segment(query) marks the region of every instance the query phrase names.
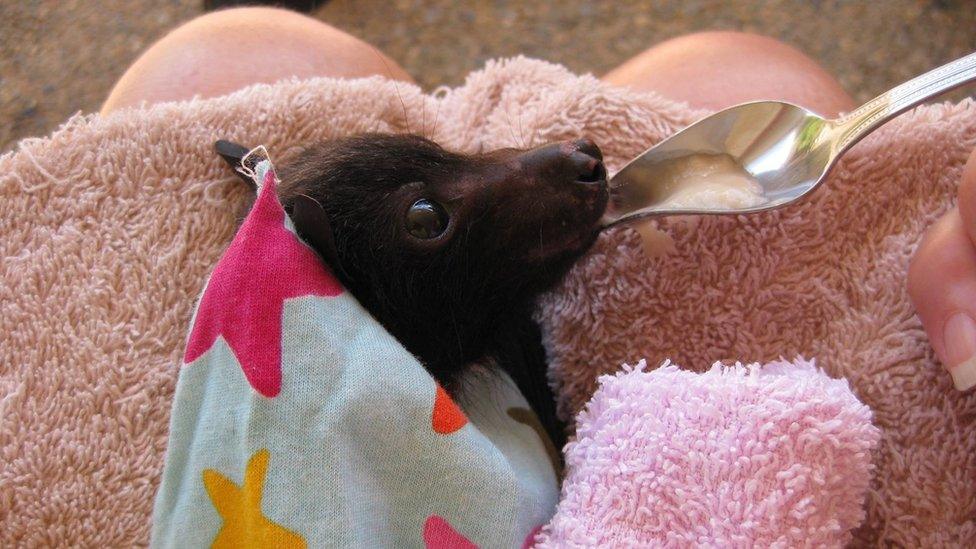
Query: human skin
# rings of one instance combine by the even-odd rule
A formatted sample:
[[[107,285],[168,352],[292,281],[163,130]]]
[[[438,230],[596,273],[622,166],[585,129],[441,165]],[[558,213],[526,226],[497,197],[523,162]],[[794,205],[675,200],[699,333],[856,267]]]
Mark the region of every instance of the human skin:
[[[938,220],[927,232],[910,265],[908,281],[909,292],[935,352],[949,372],[957,389],[964,391],[976,386],[976,292],[976,150],[969,157],[961,178],[958,193],[958,206]]]

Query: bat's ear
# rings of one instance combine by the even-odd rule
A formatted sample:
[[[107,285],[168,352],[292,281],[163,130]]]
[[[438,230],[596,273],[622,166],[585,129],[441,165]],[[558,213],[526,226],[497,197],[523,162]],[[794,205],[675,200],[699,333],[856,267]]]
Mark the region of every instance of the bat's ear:
[[[243,166],[243,160],[250,150],[250,149],[239,144],[224,140],[219,140],[214,143],[214,148],[218,155],[222,157],[232,169],[252,190],[256,190],[256,184],[248,175],[241,170]],[[253,169],[253,165],[248,167]]]
[[[336,274],[340,274],[348,280],[348,274],[344,269],[339,259],[330,221],[322,205],[314,199],[306,195],[298,194],[291,199],[291,212],[290,216],[299,236],[314,247]],[[253,172],[255,166],[245,165],[247,156],[251,149],[226,140],[217,140],[214,146],[215,150],[230,166],[238,176],[250,186],[252,190],[256,190],[256,184],[246,172]]]
[[[291,218],[299,235],[321,254],[323,258],[336,274],[341,274],[344,278],[349,279],[348,273],[344,269],[339,259],[330,220],[321,204],[316,200],[306,195],[298,194],[291,199]]]

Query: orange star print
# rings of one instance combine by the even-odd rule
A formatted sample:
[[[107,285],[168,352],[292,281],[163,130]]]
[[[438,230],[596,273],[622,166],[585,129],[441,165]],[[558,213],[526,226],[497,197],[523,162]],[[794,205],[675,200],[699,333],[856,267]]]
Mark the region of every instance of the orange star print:
[[[438,383],[436,390],[432,416],[432,427],[434,431],[440,434],[450,434],[460,429],[469,421],[461,410],[454,402],[443,388]]]
[[[243,486],[239,486],[215,470],[206,468],[203,472],[203,479],[206,490],[214,506],[223,520],[223,525],[212,544],[212,548],[245,548],[249,549],[266,548],[306,548],[306,542],[300,535],[272,521],[264,515],[261,509],[264,482],[270,457],[268,449],[261,449],[250,458],[246,467]]]

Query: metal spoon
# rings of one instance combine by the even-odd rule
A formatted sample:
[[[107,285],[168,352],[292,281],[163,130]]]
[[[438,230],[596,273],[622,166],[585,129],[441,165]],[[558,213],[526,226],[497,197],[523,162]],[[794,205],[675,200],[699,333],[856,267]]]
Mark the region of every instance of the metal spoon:
[[[609,180],[610,200],[602,222],[606,226],[657,216],[680,214],[745,214],[783,207],[810,193],[823,181],[840,156],[854,144],[895,116],[929,99],[976,79],[976,52],[942,66],[896,87],[839,119],[827,119],[796,105],[778,101],[753,102],[732,107],[702,119],[651,148],[630,162]]]

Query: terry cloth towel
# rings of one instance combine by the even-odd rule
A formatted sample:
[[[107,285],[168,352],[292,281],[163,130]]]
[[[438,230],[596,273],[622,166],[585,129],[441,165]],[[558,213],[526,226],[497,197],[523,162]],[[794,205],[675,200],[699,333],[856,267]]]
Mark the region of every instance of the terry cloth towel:
[[[610,86],[546,62],[520,58],[489,63],[458,87],[425,95],[415,86],[375,78],[360,80],[315,79],[254,86],[223,97],[150,106],[109,115],[74,118],[50,136],[24,141],[0,159],[0,371],[0,546],[126,546],[148,543],[151,510],[162,467],[170,409],[187,326],[204,282],[236,231],[237,215],[249,193],[211,149],[215,139],[264,144],[278,156],[308,141],[370,131],[411,131],[427,135],[451,149],[466,152],[535,145],[587,135],[600,144],[610,170],[704,114],[662,97]],[[899,117],[850,151],[818,191],[799,207],[745,218],[703,219],[698,225],[666,226],[678,244],[672,255],[648,261],[633,230],[607,234],[540,308],[564,411],[579,411],[596,389],[596,377],[644,357],[653,365],[669,357],[685,367],[702,370],[719,358],[766,362],[781,355],[814,357],[834,377],[846,377],[883,432],[858,543],[864,545],[976,545],[976,395],[956,393],[929,347],[904,291],[906,265],[928,224],[952,206],[961,166],[976,143],[976,103],[926,106]]]
[[[159,547],[429,547],[519,547],[550,519],[559,489],[538,421],[510,379],[479,375],[480,386],[471,389],[478,402],[462,411],[413,357],[342,289],[312,249],[300,241],[277,198],[275,176],[269,160],[259,161],[253,177],[260,187],[257,201],[207,283],[192,324],[176,392],[162,482],[155,504],[152,543]]]

